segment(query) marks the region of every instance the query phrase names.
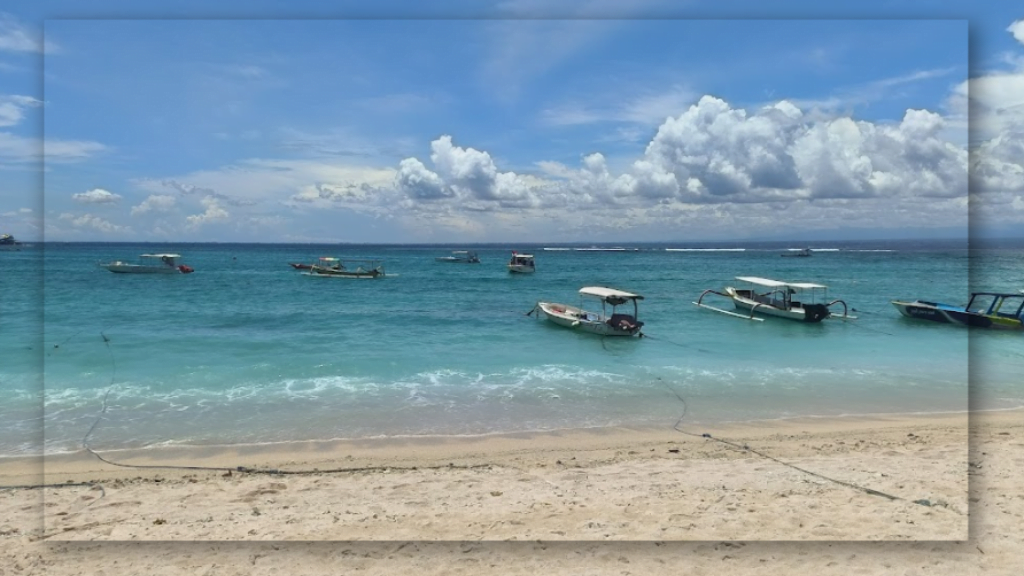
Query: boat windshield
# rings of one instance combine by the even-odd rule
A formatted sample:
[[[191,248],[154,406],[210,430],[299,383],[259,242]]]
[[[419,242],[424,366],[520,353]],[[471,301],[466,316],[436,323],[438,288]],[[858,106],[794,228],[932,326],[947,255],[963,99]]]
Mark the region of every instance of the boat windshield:
[[[995,301],[996,297],[995,295],[987,294],[978,294],[971,298],[966,311],[977,313],[985,313],[989,311]]]

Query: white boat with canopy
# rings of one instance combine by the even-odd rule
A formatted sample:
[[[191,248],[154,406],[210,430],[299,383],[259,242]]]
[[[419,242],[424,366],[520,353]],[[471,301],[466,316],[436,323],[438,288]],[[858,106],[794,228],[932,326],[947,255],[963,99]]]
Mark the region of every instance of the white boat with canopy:
[[[143,263],[131,263],[118,260],[99,264],[99,266],[115,273],[154,274],[188,274],[195,270],[189,266],[178,264],[176,260],[182,256],[178,254],[163,253],[159,254],[143,254],[139,257],[143,259]]]
[[[454,263],[480,263],[479,257],[475,251],[461,250],[456,250],[451,253],[451,255],[442,257],[436,257],[435,261],[439,262]]]
[[[694,304],[700,307],[733,316],[756,321],[763,321],[757,314],[789,319],[812,323],[819,322],[827,318],[856,319],[848,314],[846,303],[838,299],[827,302],[827,285],[805,282],[787,282],[751,276],[740,276],[735,279],[744,283],[749,287],[743,288],[726,287],[724,293],[713,290],[705,290]],[[703,299],[709,293],[731,299],[736,310],[748,312],[742,314],[703,304]],[[841,304],[843,309],[842,315],[833,314],[830,307]]]
[[[638,308],[637,302],[645,298],[641,295],[606,287],[584,287],[579,290],[581,301],[579,306],[539,301],[529,315],[538,310],[550,321],[558,325],[573,329],[605,336],[644,336],[640,331],[645,322],[637,320]],[[587,311],[583,306],[583,297],[601,300],[601,312]],[[629,302],[633,303],[633,314],[619,313],[615,308]],[[610,314],[607,306],[611,307]]]
[[[535,267],[534,256],[530,254],[520,254],[513,250],[512,256],[508,264],[508,268],[509,272],[514,273],[526,274],[535,272]]]

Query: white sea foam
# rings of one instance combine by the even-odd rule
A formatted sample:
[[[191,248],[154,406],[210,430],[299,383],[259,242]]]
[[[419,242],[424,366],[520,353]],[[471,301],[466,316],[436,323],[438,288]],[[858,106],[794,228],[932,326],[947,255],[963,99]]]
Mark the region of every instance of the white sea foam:
[[[747,250],[746,248],[665,248],[665,252],[743,252]]]

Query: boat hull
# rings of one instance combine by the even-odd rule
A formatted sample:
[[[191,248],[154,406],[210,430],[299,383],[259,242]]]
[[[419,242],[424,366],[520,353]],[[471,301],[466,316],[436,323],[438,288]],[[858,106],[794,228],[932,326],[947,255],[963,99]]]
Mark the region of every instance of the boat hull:
[[[180,274],[184,272],[176,267],[162,266],[151,266],[141,265],[119,262],[112,262],[114,263],[102,264],[100,266],[114,273],[129,274]]]
[[[747,295],[749,291],[727,287],[725,291],[732,300],[736,309],[757,314],[811,323],[819,322],[826,318],[830,315],[827,307],[821,304],[812,304],[805,307],[798,307],[784,308],[752,299]]]
[[[564,304],[543,302],[538,302],[537,308],[547,320],[557,325],[571,329],[603,336],[635,336],[639,334],[643,323],[634,321],[620,324],[621,328],[609,323],[609,319],[593,312],[588,312],[578,307]]]
[[[1024,322],[1018,319],[995,316],[968,311],[964,308],[940,303],[921,301],[908,302],[892,301],[893,306],[905,317],[933,322],[971,327],[1012,330],[1019,330],[1024,329]]]
[[[535,268],[531,266],[519,265],[513,265],[509,264],[508,267],[510,273],[527,274],[531,274],[535,272]]]
[[[376,269],[366,271],[364,270],[339,270],[322,268],[317,266],[312,266],[309,270],[308,275],[312,276],[325,277],[345,278],[352,279],[376,279],[385,277],[385,273],[382,270]]]

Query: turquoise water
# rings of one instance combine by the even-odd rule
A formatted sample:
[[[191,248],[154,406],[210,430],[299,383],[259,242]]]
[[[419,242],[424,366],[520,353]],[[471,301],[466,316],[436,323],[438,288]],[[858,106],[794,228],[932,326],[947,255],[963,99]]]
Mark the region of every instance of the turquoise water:
[[[779,258],[787,244],[646,244],[631,252],[547,251],[541,246],[341,246],[191,244],[53,244],[0,255],[2,300],[0,334],[5,351],[0,366],[0,455],[76,450],[106,403],[108,407],[88,439],[97,450],[177,444],[205,445],[424,434],[470,434],[615,425],[672,426],[684,411],[690,423],[821,415],[954,411],[1024,406],[1024,334],[976,331],[901,318],[889,300],[920,298],[962,304],[972,289],[1013,290],[1024,288],[1024,250],[1017,244],[970,251],[957,242],[880,242],[816,243],[812,258]],[[693,306],[703,289],[721,289],[739,275],[825,283],[831,297],[844,299],[859,319],[807,325],[778,319],[750,323]],[[640,310],[647,339],[618,339],[579,334],[526,315],[538,300],[578,304],[577,289],[588,284],[609,286],[645,294]],[[389,277],[373,281],[308,277],[286,264],[329,256],[383,259]],[[158,251],[177,251],[196,272],[189,275],[119,275],[97,267],[96,262]],[[504,266],[512,249],[536,254],[536,275],[509,275]],[[483,262],[474,266],[433,261],[459,248],[475,249]],[[690,247],[695,251],[667,252],[665,247]]]

